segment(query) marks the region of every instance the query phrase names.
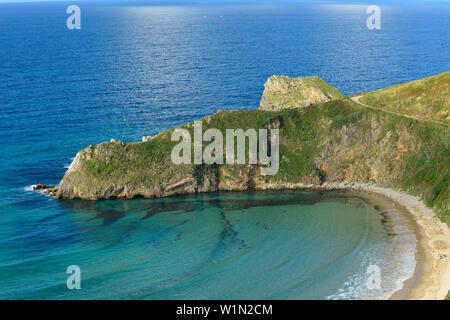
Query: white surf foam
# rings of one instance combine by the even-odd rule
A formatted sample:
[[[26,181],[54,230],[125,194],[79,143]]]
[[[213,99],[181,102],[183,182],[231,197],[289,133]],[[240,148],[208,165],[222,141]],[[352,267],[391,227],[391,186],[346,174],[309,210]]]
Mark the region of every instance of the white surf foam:
[[[34,191],[33,188],[37,185],[29,185],[31,186],[27,186],[23,188],[25,191]]]

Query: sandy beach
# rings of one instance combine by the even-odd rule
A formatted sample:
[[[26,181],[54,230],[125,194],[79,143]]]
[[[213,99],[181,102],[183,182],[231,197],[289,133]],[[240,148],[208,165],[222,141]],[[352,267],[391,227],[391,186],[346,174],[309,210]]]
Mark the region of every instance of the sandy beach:
[[[441,222],[431,208],[426,207],[424,203],[418,198],[410,195],[405,192],[379,187],[373,185],[357,183],[326,183],[320,188],[330,190],[340,190],[353,191],[365,193],[370,197],[370,194],[383,197],[399,210],[407,213],[413,218],[415,226],[413,226],[418,242],[416,253],[416,265],[414,276],[403,283],[403,288],[391,295],[388,299],[429,300],[441,300],[445,298],[450,288],[450,230],[447,225]],[[439,257],[444,253],[447,257],[442,259]],[[374,199],[374,201],[379,203],[380,199]]]

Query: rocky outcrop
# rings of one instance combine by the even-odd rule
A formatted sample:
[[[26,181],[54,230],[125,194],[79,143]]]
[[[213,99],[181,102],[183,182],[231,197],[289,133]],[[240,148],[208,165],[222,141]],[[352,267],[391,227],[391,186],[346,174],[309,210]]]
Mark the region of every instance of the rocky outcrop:
[[[48,189],[48,186],[44,184],[40,183],[36,184],[38,185],[33,186],[33,190],[36,191],[47,189]]]
[[[271,76],[265,84],[265,89],[260,104],[260,109],[267,111],[278,111],[285,108],[299,108],[342,98],[342,96],[339,91],[318,77],[292,78],[285,76]]]
[[[151,136],[143,136],[142,138],[142,142],[146,142],[151,140],[153,137]]]
[[[346,98],[289,110],[266,112],[259,110],[222,111],[202,119],[203,129],[216,128],[223,131],[227,128],[279,129],[280,135],[280,164],[278,173],[271,176],[261,176],[261,165],[223,165],[187,164],[175,165],[171,160],[171,151],[175,144],[170,138],[174,129],[162,132],[148,141],[131,143],[117,142],[107,142],[86,148],[78,153],[60,183],[56,194],[56,198],[94,200],[111,198],[156,197],[226,190],[277,190],[316,187],[333,183],[373,183],[381,187],[399,188],[423,197],[427,204],[434,207],[444,221],[448,215],[450,169],[448,165],[450,154],[449,128],[363,107]],[[190,131],[193,137],[193,123],[181,127]]]

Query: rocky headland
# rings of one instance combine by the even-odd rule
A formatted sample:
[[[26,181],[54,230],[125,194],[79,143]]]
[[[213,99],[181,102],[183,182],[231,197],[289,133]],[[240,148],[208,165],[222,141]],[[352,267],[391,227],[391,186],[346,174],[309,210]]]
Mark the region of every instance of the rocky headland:
[[[367,107],[341,95],[338,90],[317,77],[295,79],[282,76],[272,76],[266,83],[260,110],[246,110],[222,111],[201,119],[204,128],[216,128],[223,131],[228,128],[255,128],[280,129],[280,168],[277,174],[268,177],[260,174],[261,165],[239,165],[173,164],[170,160],[171,150],[176,143],[170,139],[173,128],[160,133],[154,137],[144,137],[142,142],[127,143],[113,140],[89,147],[78,153],[61,181],[56,192],[56,198],[94,200],[114,198],[158,197],[224,190],[234,191],[257,190],[276,190],[320,187],[328,183],[370,183],[380,187],[400,189],[423,199],[426,204],[434,209],[441,220],[447,222],[449,210],[450,148],[449,127]],[[438,76],[446,95],[450,91],[450,76]],[[193,123],[180,126],[192,131]],[[423,98],[426,87],[419,91]]]
[[[317,77],[299,78],[273,76],[266,82],[259,110],[221,111],[201,119],[204,129],[214,128],[224,132],[229,128],[279,130],[279,171],[269,177],[261,174],[262,165],[224,164],[174,164],[171,160],[171,150],[178,143],[171,141],[171,135],[175,128],[150,136],[143,137],[141,142],[125,142],[112,140],[79,151],[56,189],[40,185],[41,189],[48,190],[59,199],[79,199],[94,200],[114,198],[157,197],[219,191],[306,189],[329,190],[354,190],[382,195],[406,209],[414,218],[419,228],[417,234],[424,255],[423,262],[415,270],[420,282],[410,286],[408,297],[395,294],[392,298],[431,299],[444,299],[450,285],[450,230],[445,224],[450,225],[449,211],[450,199],[450,132],[448,120],[450,109],[450,72],[373,92],[343,97],[338,90]],[[186,129],[193,135],[194,122],[178,127]]]

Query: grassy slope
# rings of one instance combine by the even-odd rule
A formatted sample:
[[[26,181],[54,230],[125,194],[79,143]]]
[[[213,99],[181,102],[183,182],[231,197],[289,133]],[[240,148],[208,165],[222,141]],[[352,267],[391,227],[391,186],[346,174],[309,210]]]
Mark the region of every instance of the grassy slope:
[[[274,121],[281,123],[280,134],[280,169],[276,175],[257,178],[267,183],[293,183],[313,181],[335,181],[339,180],[371,182],[408,191],[423,198],[427,205],[434,207],[442,221],[450,222],[448,218],[450,166],[450,152],[449,139],[442,139],[450,136],[448,128],[365,108],[348,100],[339,100],[300,109],[287,109],[276,112],[270,112],[259,110],[247,110],[225,111],[203,119],[203,130],[215,127],[224,133],[226,128],[259,129]],[[192,171],[193,165],[176,166],[170,162],[170,151],[176,143],[170,141],[171,129],[148,142],[127,144],[123,146],[117,143],[106,143],[91,148],[101,148],[100,155],[87,162],[81,181],[88,180],[95,184],[127,183],[146,187],[165,182],[174,177],[181,177]],[[232,181],[242,180],[243,165],[225,165],[227,174],[220,179]],[[192,123],[183,126],[193,131]]]
[[[397,85],[366,94],[361,99],[362,102],[374,107],[421,119],[432,120],[450,124],[450,72],[446,72],[439,75]]]
[[[448,139],[441,139],[449,136],[449,129],[414,120],[367,109],[347,101],[341,100],[301,109],[289,109],[278,112],[244,111],[237,111],[222,113],[215,117],[211,126],[221,128],[242,128],[261,127],[272,119],[278,119],[282,125],[280,132],[280,170],[276,175],[266,178],[270,182],[298,182],[300,177],[307,177],[330,180],[338,179],[335,173],[346,169],[348,173],[344,180],[372,181],[406,190],[423,198],[427,205],[435,208],[442,220],[450,222],[448,218],[450,167],[450,147]],[[334,146],[337,150],[335,157],[320,158],[327,146]],[[373,169],[372,160],[380,161],[379,170],[372,180],[370,173]],[[354,144],[370,136],[368,143],[358,145]],[[319,168],[321,163],[325,164],[325,169]],[[345,142],[350,136],[353,140]]]
[[[312,87],[317,88],[321,91],[328,95],[329,95],[334,99],[339,99],[343,98],[343,96],[338,89],[332,86],[328,83],[322,79],[316,76],[310,76],[312,77],[307,77],[303,78],[304,83],[309,87]]]

